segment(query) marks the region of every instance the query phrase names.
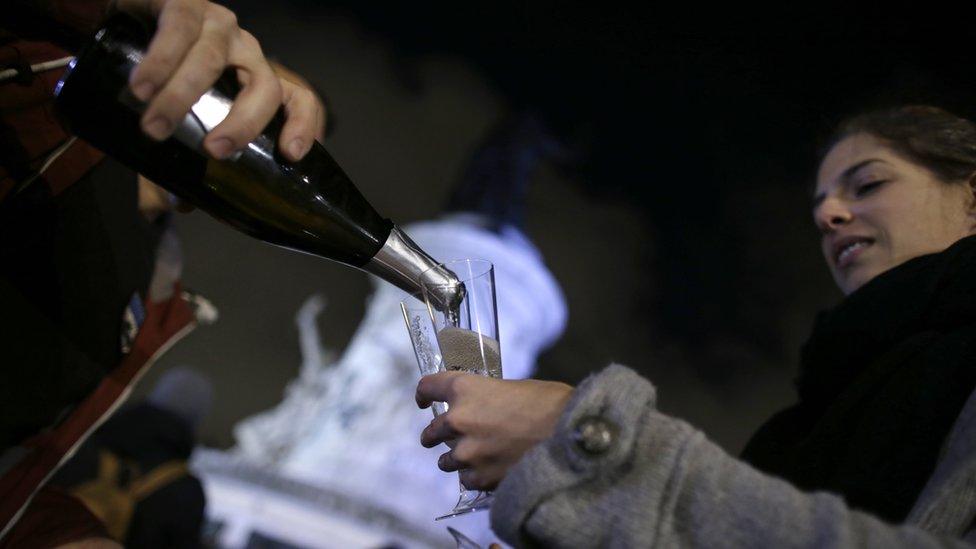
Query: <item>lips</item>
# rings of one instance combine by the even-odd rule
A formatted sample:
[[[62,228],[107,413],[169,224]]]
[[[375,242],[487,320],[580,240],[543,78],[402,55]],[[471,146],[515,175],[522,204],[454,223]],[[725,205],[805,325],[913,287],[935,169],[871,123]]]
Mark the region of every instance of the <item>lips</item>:
[[[837,268],[844,268],[854,261],[860,254],[863,250],[873,244],[874,240],[868,237],[856,236],[849,236],[840,239],[835,242],[832,247],[833,259]]]

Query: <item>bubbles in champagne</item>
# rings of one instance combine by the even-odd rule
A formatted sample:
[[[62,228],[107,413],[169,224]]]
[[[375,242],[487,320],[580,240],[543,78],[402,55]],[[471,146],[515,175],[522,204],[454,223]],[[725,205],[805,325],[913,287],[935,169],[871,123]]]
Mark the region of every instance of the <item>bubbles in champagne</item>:
[[[431,344],[432,339],[430,334],[429,321],[425,322],[420,315],[413,315],[410,319],[409,326],[411,338],[422,375],[426,375],[436,373],[439,369],[440,358]]]
[[[497,378],[501,378],[502,373],[499,344],[496,340],[473,331],[454,327],[448,327],[441,330],[437,335],[446,370],[464,371]]]

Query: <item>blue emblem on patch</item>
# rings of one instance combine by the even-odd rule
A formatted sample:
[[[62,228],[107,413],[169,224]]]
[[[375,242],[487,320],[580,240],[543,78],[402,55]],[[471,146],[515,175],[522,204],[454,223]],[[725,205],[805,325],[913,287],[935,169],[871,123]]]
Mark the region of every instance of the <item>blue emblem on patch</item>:
[[[131,351],[133,343],[145,319],[146,314],[144,304],[137,291],[135,292],[130,299],[129,303],[123,313],[120,338],[121,350],[123,354],[127,354]]]

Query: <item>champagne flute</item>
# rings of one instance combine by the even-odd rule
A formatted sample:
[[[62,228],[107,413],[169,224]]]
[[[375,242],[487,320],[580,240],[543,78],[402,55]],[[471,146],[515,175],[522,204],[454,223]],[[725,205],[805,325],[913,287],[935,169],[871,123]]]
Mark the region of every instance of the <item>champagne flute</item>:
[[[464,259],[445,263],[432,269],[431,276],[421,275],[420,282],[427,309],[419,313],[402,302],[401,306],[422,375],[447,370],[461,370],[501,379],[502,374],[493,265],[488,260]],[[490,508],[493,500],[491,492],[468,490],[460,483],[459,501],[451,511],[434,519],[439,520]],[[445,291],[443,279],[438,279],[436,274],[445,268],[454,269],[458,280],[464,284],[464,296],[454,310],[438,310],[436,298]],[[447,403],[435,403],[432,407],[436,416],[448,409]]]
[[[446,371],[429,312],[426,305],[418,306],[412,306],[404,302],[400,302],[401,308],[421,374],[426,375]],[[438,516],[434,520],[441,520],[484,508],[490,507],[491,500],[490,494],[483,492],[467,489],[459,482],[459,500],[452,511],[442,516]],[[448,405],[442,402],[435,402],[430,406],[435,418],[447,411]],[[449,441],[448,446],[454,446]]]

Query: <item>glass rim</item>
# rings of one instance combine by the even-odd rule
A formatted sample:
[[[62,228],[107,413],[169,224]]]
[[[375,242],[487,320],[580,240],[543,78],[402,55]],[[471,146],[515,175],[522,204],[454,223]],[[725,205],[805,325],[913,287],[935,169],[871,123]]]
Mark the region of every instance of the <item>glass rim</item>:
[[[490,260],[478,258],[465,258],[446,261],[438,264],[423,271],[418,277],[418,281],[422,289],[427,288],[440,288],[452,286],[454,284],[438,283],[434,283],[428,280],[428,274],[437,270],[444,269],[449,271],[457,277],[457,281],[461,283],[474,280],[493,272],[494,268],[494,264]],[[449,267],[462,263],[469,265],[476,264],[484,264],[488,267],[482,272],[468,276],[460,276],[455,269]]]

